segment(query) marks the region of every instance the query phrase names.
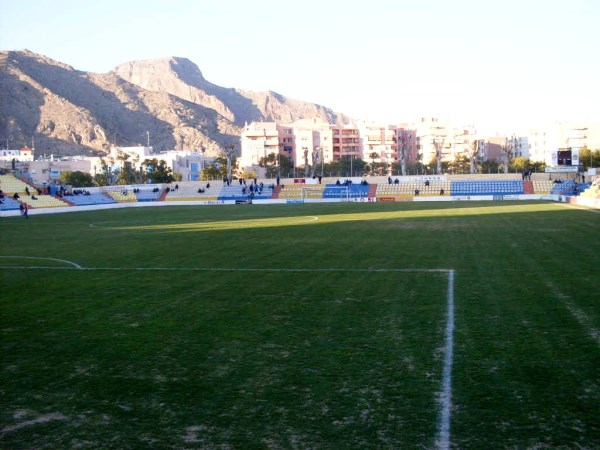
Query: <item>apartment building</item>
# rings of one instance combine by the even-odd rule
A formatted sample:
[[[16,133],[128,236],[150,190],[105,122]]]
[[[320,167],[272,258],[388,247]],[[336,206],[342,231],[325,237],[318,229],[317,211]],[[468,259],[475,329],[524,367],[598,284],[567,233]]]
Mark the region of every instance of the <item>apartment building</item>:
[[[332,128],[328,123],[318,119],[301,119],[282,127],[283,131],[281,138],[285,140],[291,129],[292,143],[292,160],[296,166],[304,166],[307,164],[311,166],[324,162],[330,162],[334,157],[334,138]],[[284,148],[285,150],[285,142],[282,142]]]
[[[337,161],[344,157],[348,157],[363,158],[363,150],[362,141],[359,128],[353,125],[335,125],[331,127],[333,143],[333,155],[332,160]]]
[[[313,166],[322,162],[331,162],[334,158],[334,143],[332,127],[328,123],[318,119],[301,119],[288,124],[278,124],[274,122],[254,122],[245,125],[241,138],[241,156],[239,162],[240,168],[256,168],[262,158],[272,153],[284,155],[291,159],[296,167],[308,165]]]
[[[585,147],[594,150],[600,148],[600,124],[596,123],[580,122],[558,122],[547,127],[530,131],[528,136],[529,140],[529,156],[532,161],[544,161],[549,165],[553,165],[553,152],[561,148],[565,149],[570,148],[574,150],[579,150]]]
[[[277,153],[280,151],[279,132],[276,122],[253,122],[245,125],[241,135],[241,152],[239,164],[240,167],[248,167],[257,166],[261,158],[265,157],[271,153]]]
[[[398,161],[397,134],[397,127],[389,125],[370,123],[371,124],[363,123],[359,125],[359,131],[362,142],[362,154],[361,158],[364,160],[373,160],[376,162],[383,162],[392,163]],[[378,157],[372,158],[375,154]]]
[[[396,142],[397,154],[396,152],[397,161],[401,161],[402,153],[404,153],[406,163],[409,164],[417,162],[419,158],[418,155],[419,154],[417,142],[417,133],[415,129],[407,125],[402,125],[395,127],[396,137]]]
[[[439,152],[442,161],[451,161],[464,156],[468,157],[470,155],[472,142],[477,139],[476,131],[473,126],[467,126],[459,127],[447,122],[443,122],[436,118],[422,118],[420,122],[414,124],[414,129],[416,129],[417,143],[419,151],[422,155],[422,160],[426,165],[436,158],[437,151]]]

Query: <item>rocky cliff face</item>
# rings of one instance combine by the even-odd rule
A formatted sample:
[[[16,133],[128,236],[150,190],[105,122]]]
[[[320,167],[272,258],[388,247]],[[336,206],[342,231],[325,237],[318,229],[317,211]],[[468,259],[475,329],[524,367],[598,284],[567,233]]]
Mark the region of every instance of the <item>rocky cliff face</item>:
[[[153,60],[128,62],[115,68],[114,72],[122,78],[144,89],[157,92],[165,92],[214,110],[224,117],[240,126],[253,121],[274,121],[286,123],[305,118],[318,118],[332,123],[347,122],[348,118],[320,105],[287,98],[274,92],[252,92],[239,89],[220,87],[206,80],[197,65],[185,58],[174,57]]]
[[[3,139],[9,139],[9,147],[16,148],[27,145],[34,139],[37,155],[54,153],[63,155],[81,153],[102,154],[113,144],[125,146],[145,145],[149,131],[151,145],[156,149],[196,149],[202,146],[208,149],[207,154],[217,153],[219,148],[237,141],[240,128],[214,110],[163,92],[148,91],[124,80],[114,73],[97,74],[78,71],[69,66],[27,51],[0,53],[0,134]]]
[[[290,99],[272,92],[256,93],[218,86],[205,80],[199,68],[188,59],[171,57],[148,61],[138,61],[122,64],[106,75],[79,71],[70,66],[26,50],[0,52],[0,147],[17,148],[34,145],[36,155],[104,154],[111,145],[126,146],[145,145],[149,133],[151,146],[157,150],[206,148],[206,155],[215,155],[225,146],[238,143],[243,122],[266,120],[289,122],[302,118],[321,118],[330,122],[347,121],[345,117],[322,106]]]

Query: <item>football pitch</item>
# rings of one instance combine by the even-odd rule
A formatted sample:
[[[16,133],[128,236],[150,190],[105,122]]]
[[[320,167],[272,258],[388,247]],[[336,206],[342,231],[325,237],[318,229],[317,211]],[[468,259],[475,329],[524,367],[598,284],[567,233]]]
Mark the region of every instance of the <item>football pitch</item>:
[[[0,348],[0,449],[101,448],[241,449],[490,448],[600,448],[600,213],[544,202],[421,203],[256,205],[155,207],[0,218]]]

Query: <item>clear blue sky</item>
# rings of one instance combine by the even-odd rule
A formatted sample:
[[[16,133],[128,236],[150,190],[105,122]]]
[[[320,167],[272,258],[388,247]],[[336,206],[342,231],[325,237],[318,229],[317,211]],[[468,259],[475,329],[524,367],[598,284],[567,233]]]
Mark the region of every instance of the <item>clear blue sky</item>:
[[[123,62],[169,56],[186,57],[198,65],[207,79],[217,85],[255,91],[272,90],[290,97],[322,104],[355,117],[394,123],[426,116],[453,119],[489,131],[518,131],[550,121],[584,119],[600,123],[600,36],[596,30],[600,23],[600,0],[367,0],[261,0],[147,0],[93,1],[71,0],[0,0],[0,49],[7,50],[28,49],[86,71],[105,73]]]

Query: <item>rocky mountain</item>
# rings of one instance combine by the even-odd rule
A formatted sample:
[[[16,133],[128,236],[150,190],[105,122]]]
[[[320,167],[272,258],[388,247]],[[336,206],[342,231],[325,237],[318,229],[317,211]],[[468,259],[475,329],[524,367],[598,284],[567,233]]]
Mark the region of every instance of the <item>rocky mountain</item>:
[[[286,123],[305,118],[319,118],[330,123],[347,122],[348,118],[320,105],[291,99],[271,91],[267,92],[254,92],[231,88],[223,88],[207,81],[196,64],[185,58],[169,57],[161,59],[129,62],[115,67],[114,72],[120,77],[146,90],[158,92],[166,92],[175,96],[214,110],[229,120],[240,126],[246,122],[268,120]]]
[[[218,86],[205,80],[199,68],[187,59],[174,57],[125,63],[106,74],[84,72],[36,53],[25,51],[0,51],[0,147],[19,148],[24,145],[35,145],[35,155],[47,154],[64,155],[87,153],[101,155],[112,145],[125,146],[145,145],[149,136],[151,146],[156,150],[205,148],[207,155],[215,155],[225,146],[238,143],[243,123],[255,120],[273,120],[288,122],[302,118],[320,117],[331,122],[347,121],[346,117],[322,106],[290,99],[272,92],[256,93]]]

